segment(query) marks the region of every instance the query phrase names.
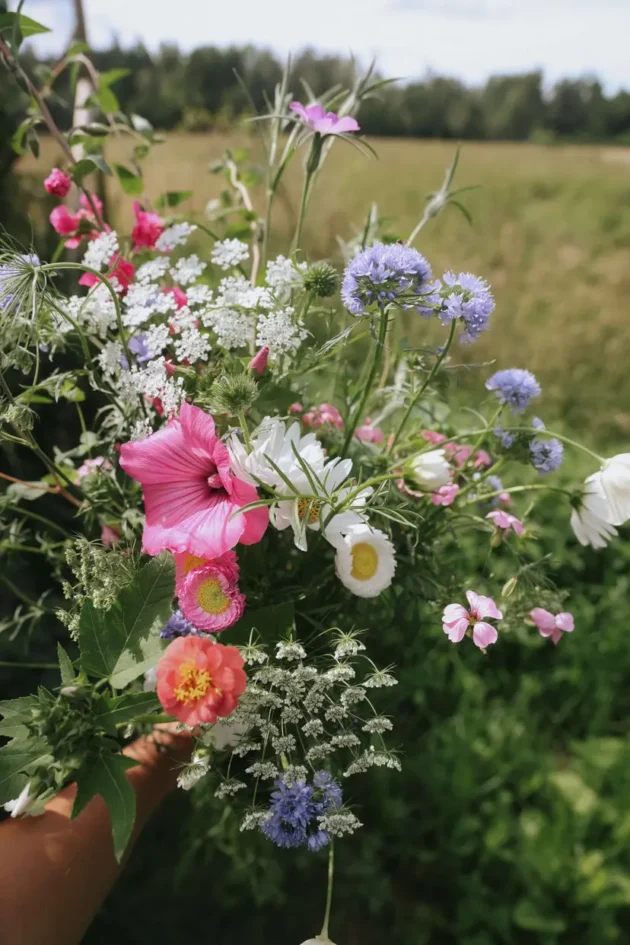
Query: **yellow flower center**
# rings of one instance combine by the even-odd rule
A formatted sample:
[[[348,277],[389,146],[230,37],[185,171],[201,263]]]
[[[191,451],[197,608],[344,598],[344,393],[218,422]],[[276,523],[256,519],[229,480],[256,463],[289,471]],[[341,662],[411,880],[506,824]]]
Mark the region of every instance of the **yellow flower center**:
[[[351,574],[355,579],[363,581],[371,579],[375,574],[378,568],[378,555],[372,544],[361,542],[353,546],[351,550],[352,562]]]
[[[197,589],[197,601],[200,607],[207,613],[218,615],[223,613],[230,607],[231,601],[225,594],[218,579],[214,578],[203,581]]]
[[[315,500],[311,500],[304,498],[297,499],[298,518],[303,521],[307,515],[307,524],[311,525],[316,524],[319,520],[319,515],[322,503]]]
[[[183,562],[183,569],[185,576],[194,569],[204,566],[209,560],[189,553],[186,553]]]
[[[182,663],[179,669],[179,682],[178,686],[174,688],[174,695],[178,701],[187,705],[195,702],[202,698],[211,686],[212,680],[208,671],[199,669],[193,661]]]

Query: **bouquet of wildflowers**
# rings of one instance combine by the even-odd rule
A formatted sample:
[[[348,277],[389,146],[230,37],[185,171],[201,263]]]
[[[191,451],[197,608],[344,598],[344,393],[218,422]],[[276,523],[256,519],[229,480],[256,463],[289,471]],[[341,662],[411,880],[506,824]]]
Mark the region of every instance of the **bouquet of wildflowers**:
[[[242,831],[259,831],[278,847],[329,853],[328,901],[319,941],[328,942],[334,843],[364,826],[351,796],[353,779],[377,766],[396,772],[413,745],[399,745],[386,697],[404,653],[392,653],[391,666],[373,663],[370,641],[386,632],[399,602],[407,609],[409,638],[416,637],[415,602],[431,604],[434,623],[421,629],[435,645],[463,644],[487,653],[506,634],[527,626],[556,643],[575,627],[563,591],[550,585],[535,549],[537,498],[552,490],[565,500],[578,542],[602,548],[630,516],[630,453],[605,461],[591,453],[599,468],[574,490],[552,485],[548,477],[562,465],[564,448],[585,448],[547,429],[533,411],[542,389],[525,367],[495,370],[479,382],[479,409],[462,409],[450,386],[466,350],[490,324],[496,301],[484,278],[454,270],[435,277],[425,225],[450,206],[466,212],[454,183],[456,159],[408,238],[386,242],[374,207],[355,236],[343,235],[340,260],[310,260],[301,241],[304,219],[331,147],[356,147],[370,154],[355,115],[380,84],[368,73],[350,90],[334,89],[307,105],[294,100],[285,74],[267,114],[254,119],[266,160],[261,200],[243,154],[228,153],[213,170],[225,178],[225,190],[200,219],[184,213],[185,193],[143,196],[142,161],[158,138],[145,120],[120,114],[109,77],[92,71],[94,122],[59,131],[46,106],[47,89],[36,89],[20,64],[20,34],[43,29],[17,13],[0,34],[0,56],[34,102],[16,139],[17,147],[36,146],[37,127],[46,122],[63,155],[63,167],[51,170],[43,186],[60,201],[49,217],[61,243],[51,262],[6,240],[0,257],[1,437],[8,456],[29,449],[41,463],[41,479],[26,482],[4,473],[2,555],[43,553],[62,585],[67,604],[57,612],[68,639],[59,649],[60,685],[1,705],[0,800],[14,816],[40,813],[47,800],[72,780],[78,783],[76,814],[98,793],[110,808],[115,853],[121,858],[134,825],[134,796],[124,773],[132,762],[119,753],[126,740],[168,720],[191,731],[196,745],[192,760],[178,775],[181,789],[210,792],[239,811]],[[273,207],[287,167],[296,160],[304,166],[301,206],[292,243],[271,257]],[[38,445],[38,403],[75,403],[82,431],[76,442],[49,455]],[[135,223],[129,236],[114,231],[88,181],[96,170],[115,176],[133,201]],[[513,576],[500,588],[489,574],[462,573],[457,544],[471,529],[490,554],[508,559]],[[69,532],[37,513],[37,498],[52,494],[73,507],[73,528]],[[416,336],[440,330],[439,346],[401,347],[395,325],[404,317]],[[24,598],[10,622],[16,631],[36,626],[42,603]],[[129,139],[130,161],[112,167],[105,159],[109,134]],[[71,49],[54,75],[85,59],[83,50]],[[96,405],[89,425],[80,406],[88,397]],[[422,231],[427,258],[413,246]]]

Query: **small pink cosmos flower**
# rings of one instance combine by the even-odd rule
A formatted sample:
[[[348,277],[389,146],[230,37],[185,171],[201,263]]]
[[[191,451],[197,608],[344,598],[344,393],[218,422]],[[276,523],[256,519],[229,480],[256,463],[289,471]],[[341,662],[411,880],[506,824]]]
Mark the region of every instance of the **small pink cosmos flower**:
[[[497,528],[503,529],[507,534],[511,528],[518,536],[522,535],[524,531],[524,527],[522,523],[518,518],[503,510],[498,509],[487,513],[486,518],[492,521]]]
[[[440,487],[437,491],[432,493],[431,498],[432,503],[437,506],[450,506],[454,501],[459,491],[460,487],[456,484],[451,483]]]
[[[569,612],[561,612],[555,616],[545,609],[537,607],[531,611],[530,616],[537,627],[542,637],[551,637],[553,643],[557,645],[563,634],[567,632],[573,632],[574,628],[574,618]]]
[[[185,617],[199,629],[212,632],[221,631],[232,625],[242,616],[245,605],[245,596],[240,593],[237,583],[233,580],[228,568],[224,568],[216,561],[191,570],[180,586],[178,592],[180,608]]]
[[[501,620],[503,616],[492,599],[478,594],[470,590],[465,592],[471,610],[459,604],[449,604],[443,611],[443,629],[451,641],[455,643],[461,642],[468,629],[472,630],[473,641],[479,648],[484,649],[498,640],[498,634],[496,628],[484,620],[487,618]]]
[[[53,168],[49,176],[44,181],[44,187],[49,194],[59,197],[65,197],[71,189],[72,181],[70,177],[58,168]]]
[[[218,558],[239,543],[252,544],[261,540],[269,520],[268,509],[260,507],[238,514],[242,507],[257,500],[255,487],[236,478],[231,472],[229,451],[217,435],[213,418],[199,408],[183,403],[178,418],[174,418],[163,428],[144,439],[126,443],[121,446],[120,466],[143,486],[146,520],[143,536],[143,548],[148,554],[155,555],[164,550],[183,552],[209,559]]]
[[[299,102],[295,101],[290,104],[290,109],[299,117],[310,130],[323,136],[334,135],[351,132],[356,132],[360,130],[358,123],[353,117],[347,116],[340,118],[335,112],[326,112],[323,106],[316,104],[305,106]]]
[[[381,444],[384,440],[384,434],[381,428],[373,426],[370,418],[366,417],[363,424],[356,428],[354,435],[355,437],[364,442],[369,442],[377,444]]]
[[[133,228],[131,235],[134,245],[134,249],[145,247],[148,248],[153,248],[161,235],[164,232],[165,224],[162,218],[156,213],[142,210],[139,201],[135,201],[133,207],[136,222]]]
[[[436,431],[428,430],[423,430],[421,434],[424,439],[428,442],[436,445],[440,444],[446,441],[447,437],[443,434]]]
[[[244,662],[237,648],[216,643],[211,638],[196,636],[183,636],[171,641],[157,665],[157,695],[165,711],[189,727],[193,727],[201,723],[215,723],[218,717],[226,717],[235,709],[246,686],[247,678],[243,668]]]
[[[261,348],[248,365],[248,369],[254,371],[260,375],[264,373],[268,362],[269,352],[269,346],[265,346]]]

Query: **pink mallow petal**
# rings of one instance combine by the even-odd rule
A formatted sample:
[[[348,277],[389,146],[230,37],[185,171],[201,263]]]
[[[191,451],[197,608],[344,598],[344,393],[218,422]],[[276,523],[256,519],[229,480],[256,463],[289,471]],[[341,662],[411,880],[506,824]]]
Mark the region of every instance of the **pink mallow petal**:
[[[456,643],[461,642],[469,625],[467,612],[465,617],[450,623],[443,622],[443,629],[452,643]]]
[[[145,486],[154,484],[180,482],[184,480],[193,482],[205,480],[209,472],[209,458],[201,451],[192,451],[183,434],[182,425],[179,420],[174,419],[165,427],[145,439],[121,444],[120,465],[128,474]]]
[[[555,624],[557,629],[564,632],[572,632],[574,629],[574,619],[571,613],[565,612],[560,612],[555,619]]]
[[[541,635],[546,637],[551,635],[556,628],[556,620],[553,614],[543,608],[537,607],[530,612],[530,616],[541,634]]]
[[[495,619],[502,619],[502,612],[499,611],[495,603],[491,598],[479,595],[472,591],[466,591],[466,596],[469,602],[471,611],[475,618],[480,619],[489,617]]]
[[[450,604],[445,607],[443,614],[443,623],[450,625],[462,619],[468,621],[469,615],[468,611],[461,604]]]
[[[495,627],[485,622],[478,622],[473,629],[473,641],[478,647],[483,649],[497,642],[498,637],[498,633]]]

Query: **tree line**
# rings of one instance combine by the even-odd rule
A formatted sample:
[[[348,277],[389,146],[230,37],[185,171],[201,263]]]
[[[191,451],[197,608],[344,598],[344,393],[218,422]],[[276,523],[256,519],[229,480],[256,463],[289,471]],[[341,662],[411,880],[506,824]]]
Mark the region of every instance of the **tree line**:
[[[469,139],[534,140],[572,139],[587,141],[630,139],[630,91],[621,91],[607,97],[597,78],[563,79],[546,91],[542,72],[535,71],[524,74],[493,76],[481,87],[470,87],[456,79],[430,75],[421,80],[384,86],[379,95],[363,104],[359,118],[363,130],[370,135]],[[222,48],[206,45],[186,54],[173,45],[165,44],[153,55],[142,44],[126,49],[116,43],[109,49],[93,53],[95,64],[102,71],[125,67],[131,71],[116,84],[115,91],[124,111],[141,113],[157,128],[200,130],[223,127],[256,108],[263,112],[285,65],[269,51],[250,46]],[[304,79],[316,95],[337,83],[347,86],[352,80],[353,64],[347,59],[306,50],[295,57],[292,66],[294,93],[305,95],[298,78]]]

